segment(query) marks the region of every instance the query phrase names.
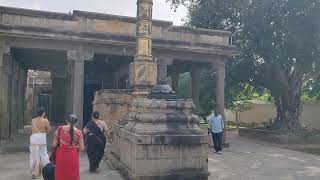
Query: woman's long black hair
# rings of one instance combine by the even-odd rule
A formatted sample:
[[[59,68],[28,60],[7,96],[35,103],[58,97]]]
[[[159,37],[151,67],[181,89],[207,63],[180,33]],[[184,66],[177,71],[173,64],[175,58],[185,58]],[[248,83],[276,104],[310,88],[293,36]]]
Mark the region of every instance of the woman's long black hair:
[[[100,113],[98,111],[94,111],[92,114],[92,117],[95,119],[99,119],[100,117]]]
[[[72,145],[74,138],[74,127],[78,120],[77,116],[73,114],[72,114],[68,115],[66,122],[67,121],[70,125],[70,131],[69,129],[70,137],[70,145]]]

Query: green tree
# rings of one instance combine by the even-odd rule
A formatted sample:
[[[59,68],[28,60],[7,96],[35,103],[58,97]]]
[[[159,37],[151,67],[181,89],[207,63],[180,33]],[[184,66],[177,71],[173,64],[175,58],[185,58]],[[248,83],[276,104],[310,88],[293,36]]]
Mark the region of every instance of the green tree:
[[[236,86],[239,82],[248,83],[258,88],[262,87],[268,89],[274,99],[275,104],[277,108],[277,117],[274,122],[274,128],[287,132],[293,132],[300,127],[299,120],[301,101],[301,96],[304,83],[312,79],[317,79],[319,75],[319,66],[320,50],[319,46],[320,34],[319,26],[320,8],[320,0],[255,0],[199,0],[195,1],[179,0],[169,0],[174,6],[183,3],[188,5],[189,9],[189,21],[186,23],[190,26],[215,29],[228,30],[233,32],[238,31],[234,42],[241,51],[241,56],[236,58],[236,60],[229,63],[227,67],[232,69],[227,71],[227,75],[233,78],[234,83],[229,83]]]
[[[317,79],[310,79],[307,83],[306,81],[304,88],[303,86],[302,99],[303,101],[307,101],[320,100],[320,80],[319,78]]]

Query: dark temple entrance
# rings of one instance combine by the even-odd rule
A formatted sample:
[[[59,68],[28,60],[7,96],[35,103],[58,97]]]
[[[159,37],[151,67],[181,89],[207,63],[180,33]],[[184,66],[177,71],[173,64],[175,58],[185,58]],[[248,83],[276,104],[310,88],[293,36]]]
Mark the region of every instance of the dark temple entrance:
[[[89,61],[85,62],[85,72],[83,104],[83,119],[84,125],[91,120],[91,115],[93,108],[92,103],[94,99],[94,93],[99,90],[104,89],[127,89],[129,85],[128,77],[129,73],[129,63],[133,61],[133,57],[129,56],[119,56],[99,54],[95,54],[93,61]]]

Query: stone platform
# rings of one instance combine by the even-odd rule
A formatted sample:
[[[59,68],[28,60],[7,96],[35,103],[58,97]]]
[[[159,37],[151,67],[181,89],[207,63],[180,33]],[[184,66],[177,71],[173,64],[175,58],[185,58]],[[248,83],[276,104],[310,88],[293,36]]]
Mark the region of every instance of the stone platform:
[[[128,114],[125,118],[127,122],[124,126],[116,125],[113,128],[113,134],[114,142],[108,157],[109,162],[121,171],[123,175],[129,179],[134,180],[186,180],[190,179],[204,180],[208,180],[208,141],[206,132],[205,132],[197,126],[198,117],[190,113],[194,107],[192,100],[176,100],[172,101],[155,99],[138,98],[132,100],[131,108]]]
[[[101,112],[100,113],[101,119],[105,120],[109,128],[115,123],[119,123],[117,122],[125,117],[127,114],[129,110],[131,99],[130,90],[126,89],[112,89],[108,90],[104,89],[96,92],[95,93],[93,104],[93,110]]]

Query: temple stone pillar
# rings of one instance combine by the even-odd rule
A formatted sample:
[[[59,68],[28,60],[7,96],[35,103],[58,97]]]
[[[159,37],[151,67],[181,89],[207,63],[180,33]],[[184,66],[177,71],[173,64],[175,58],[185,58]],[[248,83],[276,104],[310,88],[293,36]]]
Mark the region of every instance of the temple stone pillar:
[[[68,81],[67,79],[66,85],[68,86],[66,89],[67,97],[68,97],[66,105],[67,105],[66,110],[67,114],[73,113],[74,114],[78,117],[78,122],[77,126],[81,128],[82,128],[83,124],[83,99],[84,77],[84,62],[87,60],[92,60],[93,58],[93,53],[88,52],[72,51],[67,51],[67,66],[66,64],[67,72],[66,70]]]
[[[10,85],[9,80],[11,80],[11,67],[10,62],[11,64],[10,48],[4,44],[1,43],[0,46],[0,139],[4,138],[5,139],[9,138],[10,134],[9,124],[10,122],[10,103],[9,99],[11,90],[11,86],[8,85]]]
[[[213,67],[215,71],[216,77],[216,86],[215,84],[216,89],[215,93],[216,97],[216,107],[217,111],[224,117],[225,120],[225,112],[224,114],[225,108],[225,101],[224,97],[225,91],[225,65],[224,63],[222,64],[214,64]]]
[[[17,111],[18,117],[18,121],[17,125],[18,129],[19,129],[23,128],[25,124],[24,123],[24,105],[25,91],[26,77],[25,79],[26,73],[26,72],[23,66],[21,65],[19,65],[18,74],[18,107]]]
[[[177,94],[179,85],[180,74],[178,73],[173,73],[171,76],[172,87],[173,91],[175,91]]]
[[[129,65],[130,77],[130,85],[134,90],[133,95],[137,97],[145,97],[148,95],[149,89],[153,86],[157,84],[157,65],[152,55],[152,12],[153,0],[137,0],[137,30],[136,34],[137,38],[136,43],[136,54],[133,62]]]
[[[222,115],[224,122],[224,124],[226,124],[225,111],[225,62],[220,62],[222,63],[213,64],[213,66],[216,76],[216,86],[215,84],[216,89],[215,93],[216,99],[216,105],[215,110],[217,110],[220,115]],[[227,146],[230,144],[226,143],[226,131],[224,131],[223,138],[223,143]]]
[[[52,82],[52,102],[51,106],[52,108],[50,120],[52,121],[59,122],[64,121],[65,117],[65,108],[64,106],[66,102],[66,93],[65,89],[66,85],[65,75],[64,72],[52,72],[51,76]]]
[[[162,84],[168,84],[167,69],[167,67],[173,63],[173,59],[167,59],[161,58],[157,58],[158,74],[158,84],[164,85]]]
[[[27,104],[26,100],[28,99],[26,98],[28,85],[27,86],[28,73],[28,69],[24,68],[23,71],[23,79],[22,90],[22,94],[23,110],[23,116],[22,114],[23,120],[22,118],[23,122],[23,125],[27,125],[28,124],[28,120],[26,116]]]
[[[19,116],[18,115],[18,105],[19,87],[19,68],[20,68],[18,63],[15,59],[11,59],[13,60],[12,72],[12,76],[11,91],[12,91],[11,96],[10,103],[11,101],[11,109],[10,128],[10,135],[12,136],[17,133],[18,121]]]
[[[195,108],[194,113],[198,115],[200,111],[199,95],[200,93],[200,74],[201,70],[200,67],[194,66],[192,67],[191,68],[191,82],[192,94],[192,98],[195,105]]]

